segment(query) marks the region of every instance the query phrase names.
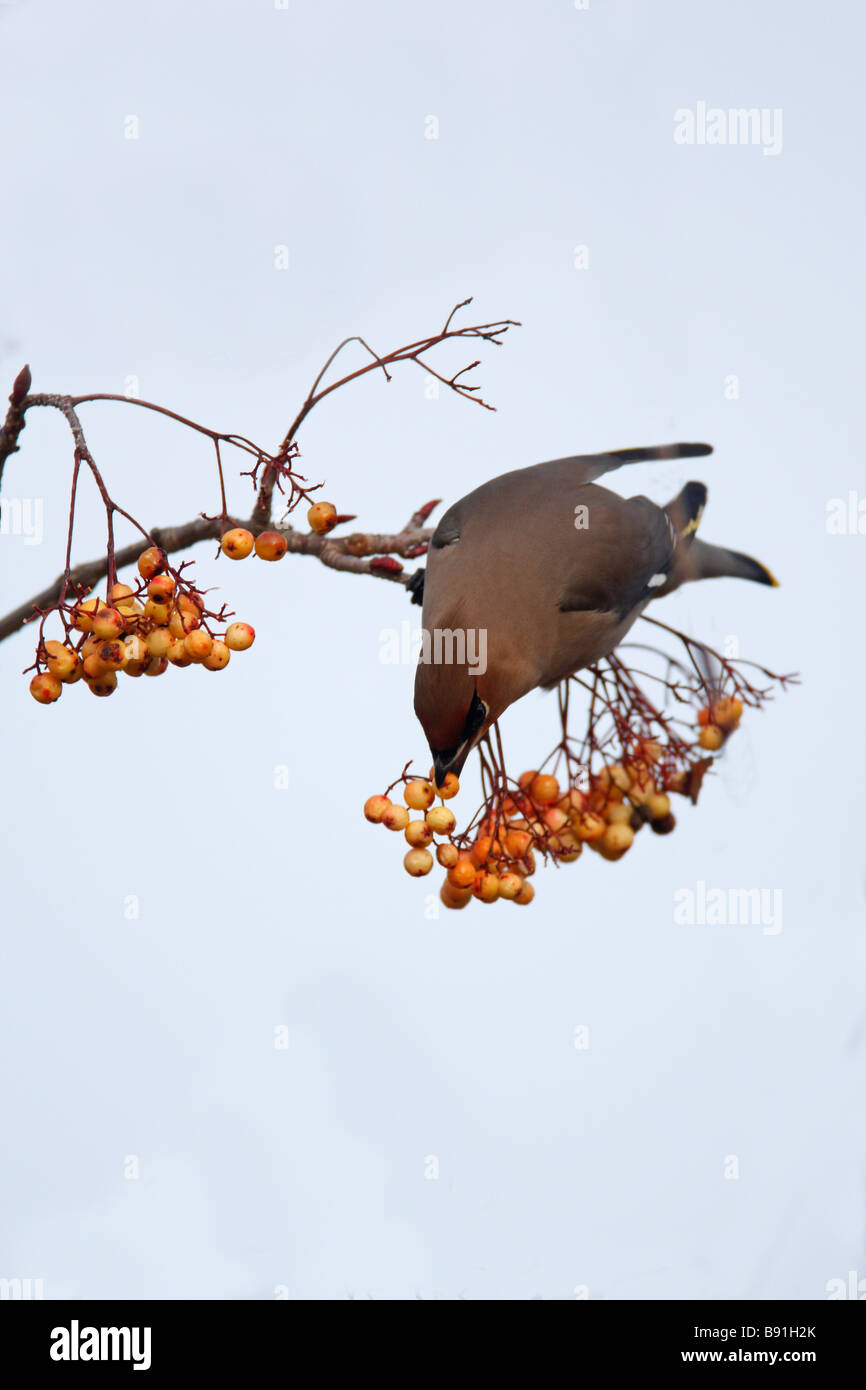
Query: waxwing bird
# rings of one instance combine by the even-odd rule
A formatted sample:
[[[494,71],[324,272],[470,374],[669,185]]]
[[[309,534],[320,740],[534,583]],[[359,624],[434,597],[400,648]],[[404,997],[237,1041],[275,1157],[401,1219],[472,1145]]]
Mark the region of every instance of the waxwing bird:
[[[507,707],[536,687],[548,688],[612,652],[650,601],[696,579],[731,576],[775,586],[771,572],[749,556],[701,541],[695,537],[707,497],[705,485],[692,481],[664,508],[641,496],[625,498],[595,483],[596,478],[627,463],[710,455],[710,445],[682,443],[559,459],[501,475],[480,486],[448,509],[433,534],[423,579],[423,644],[415,681],[415,710],[432,750],[437,784],[451,771],[459,775],[471,749]]]

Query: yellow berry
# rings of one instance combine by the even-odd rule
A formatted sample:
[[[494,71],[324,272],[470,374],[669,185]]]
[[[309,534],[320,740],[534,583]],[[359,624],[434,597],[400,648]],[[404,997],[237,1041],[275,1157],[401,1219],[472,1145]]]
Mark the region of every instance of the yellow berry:
[[[434,860],[428,849],[414,848],[409,850],[405,856],[403,862],[407,872],[412,876],[423,876],[432,871]]]
[[[72,614],[72,626],[78,631],[90,634],[93,630],[93,620],[96,613],[106,606],[102,600],[94,598],[85,601],[77,605]]]
[[[251,647],[255,639],[255,631],[252,626],[244,622],[234,622],[227,628],[224,641],[231,651],[243,651]]]
[[[78,664],[78,659],[76,654],[59,641],[55,640],[49,640],[44,643],[43,649],[45,661],[50,674],[57,677],[61,682],[67,681],[75,672]]]
[[[86,682],[91,692],[96,696],[102,698],[107,697],[114,693],[117,687],[117,676],[114,671],[107,671],[106,673],[94,679],[88,679]]]
[[[150,658],[162,658],[166,655],[173,641],[169,628],[160,626],[148,633],[144,639],[144,643]]]
[[[634,832],[628,824],[620,823],[609,824],[600,840],[599,847],[604,857],[619,858],[630,848],[634,840]]]
[[[459,852],[456,846],[449,843],[443,843],[438,846],[436,852],[436,856],[438,863],[447,869],[454,867],[457,863],[459,859]]]
[[[441,786],[436,786],[436,795],[445,800],[451,799],[458,793],[460,786],[458,778],[453,772],[448,772]]]
[[[174,638],[166,653],[169,662],[176,667],[183,668],[193,664],[192,659],[187,652],[184,638]]]
[[[426,848],[433,840],[433,832],[430,826],[423,820],[410,820],[404,832],[405,840],[414,848]]]
[[[515,900],[523,887],[524,881],[520,875],[511,871],[502,874],[499,880],[499,896],[506,900]]]
[[[186,651],[192,661],[202,662],[210,655],[213,645],[213,638],[203,629],[195,629],[184,638]]]
[[[451,834],[456,826],[456,817],[447,807],[435,806],[427,810],[425,819],[431,830],[438,834]]]
[[[718,751],[722,747],[725,740],[725,736],[721,728],[715,724],[709,723],[701,731],[698,740],[699,745],[706,750],[713,752]]]
[[[210,653],[204,658],[203,665],[207,670],[222,670],[228,665],[231,653],[227,645],[219,639],[213,641]]]
[[[174,594],[175,588],[175,581],[169,574],[158,574],[151,579],[148,585],[147,592],[150,599],[163,604],[170,602]]]
[[[313,504],[308,510],[307,519],[311,528],[315,533],[320,535],[328,533],[336,523],[338,512],[331,502],[320,501]]]
[[[368,798],[365,803],[363,808],[365,818],[372,823],[380,823],[383,819],[388,809],[392,804],[387,796],[375,795]]]
[[[382,817],[382,822],[389,830],[396,831],[401,831],[405,830],[409,822],[409,814],[407,809],[403,806],[391,804]]]
[[[254,547],[254,536],[244,528],[233,528],[225,533],[222,538],[221,547],[223,553],[233,560],[240,560],[246,558],[252,551]]]
[[[403,794],[405,802],[411,809],[425,811],[432,805],[435,794],[431,783],[421,779],[413,779],[405,785]]]
[[[32,696],[38,703],[45,704],[54,703],[60,696],[62,692],[62,682],[60,678],[50,672],[35,674],[29,685],[29,689]]]
[[[670,811],[670,799],[665,793],[657,793],[649,797],[646,804],[650,815],[651,820],[660,820],[667,816]]]
[[[528,882],[524,882],[517,896],[512,900],[518,905],[528,905],[533,899],[535,895],[535,891],[532,885]]]

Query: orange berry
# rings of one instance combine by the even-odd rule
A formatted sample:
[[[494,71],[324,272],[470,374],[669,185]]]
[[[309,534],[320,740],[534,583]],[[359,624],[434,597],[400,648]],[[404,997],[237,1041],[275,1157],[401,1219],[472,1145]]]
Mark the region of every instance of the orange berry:
[[[148,598],[144,607],[144,616],[153,622],[160,625],[167,625],[170,620],[170,608],[168,604],[157,599]]]
[[[480,867],[488,863],[492,857],[495,861],[501,857],[503,848],[500,842],[489,835],[483,835],[471,847],[470,854],[475,863]]]
[[[488,904],[493,902],[499,897],[500,889],[500,881],[498,875],[486,870],[481,870],[476,876],[472,893],[481,901]]]
[[[164,604],[169,602],[173,597],[176,585],[174,580],[169,574],[158,574],[148,583],[147,592],[151,600]]]
[[[619,858],[630,848],[634,840],[634,832],[628,824],[615,823],[609,825],[601,838],[599,847],[604,857]]]
[[[106,668],[115,670],[122,669],[129,658],[124,642],[117,639],[103,643],[99,651],[98,656]]]
[[[520,858],[528,850],[532,842],[532,835],[526,830],[514,829],[508,831],[505,841],[505,846],[510,858]]]
[[[213,641],[211,650],[202,663],[205,669],[212,670],[222,670],[228,665],[231,653],[227,645],[222,641],[218,639]]]
[[[432,784],[428,781],[420,779],[413,779],[406,784],[403,791],[404,800],[411,809],[425,811],[432,805],[435,794]]]
[[[533,899],[535,895],[535,891],[532,885],[528,882],[524,882],[518,894],[513,900],[517,905],[528,905]]]
[[[50,674],[57,677],[62,683],[75,673],[78,663],[78,659],[76,654],[59,641],[50,639],[43,644],[43,652],[46,665]]]
[[[166,655],[173,641],[169,628],[160,626],[155,628],[145,636],[144,643],[150,658],[162,658]]]
[[[32,696],[38,703],[47,704],[55,702],[60,696],[62,692],[62,682],[60,678],[50,672],[35,674],[29,685],[29,689]]]
[[[413,848],[408,851],[404,857],[403,863],[406,870],[411,876],[417,877],[424,876],[432,870],[434,862],[432,854],[425,848]]]
[[[408,811],[405,807],[394,804],[390,804],[382,817],[381,823],[390,830],[395,831],[404,831],[408,825],[409,821],[409,815]]]
[[[558,807],[569,816],[582,813],[588,807],[588,795],[576,788],[572,788],[557,802]]]
[[[440,888],[440,899],[444,906],[452,910],[459,910],[465,908],[471,900],[473,895],[471,888],[460,890],[453,887],[446,878]]]
[[[141,553],[138,560],[138,572],[144,579],[150,579],[165,568],[166,560],[162,551],[157,546],[151,546]]]
[[[83,664],[83,674],[85,679],[90,680],[98,679],[109,671],[109,667],[98,654],[93,653],[85,657]]]
[[[502,875],[499,880],[499,896],[506,900],[515,900],[519,894],[523,887],[524,881],[520,875],[512,871],[508,871]]]
[[[281,560],[288,550],[288,543],[286,537],[275,531],[266,531],[261,533],[256,537],[254,546],[257,557],[263,560],[271,562]]]
[[[733,732],[737,727],[743,712],[743,705],[738,697],[724,697],[713,705],[713,722],[719,726],[724,732]]]
[[[458,862],[448,870],[447,879],[451,886],[458,889],[465,888],[472,888],[475,882],[477,868],[468,857],[458,857]]]
[[[433,842],[433,832],[430,826],[423,820],[410,820],[404,832],[405,840],[414,848],[425,848]]]
[[[186,648],[184,638],[174,638],[166,653],[169,662],[176,667],[184,668],[194,663],[188,654]]]
[[[112,671],[108,671],[95,679],[88,679],[87,684],[91,692],[96,696],[102,698],[107,697],[114,693],[117,687],[117,675]]]
[[[224,534],[221,541],[221,549],[226,556],[233,560],[241,560],[249,556],[254,547],[254,536],[244,528],[233,528]]]
[[[323,535],[329,532],[336,523],[337,510],[331,502],[320,501],[313,504],[308,510],[307,519],[312,530],[317,534]]]
[[[456,846],[450,843],[444,843],[437,846],[436,855],[438,863],[447,869],[454,867],[457,863],[459,859],[459,852]]]
[[[438,834],[451,834],[456,826],[456,818],[449,808],[442,806],[433,806],[426,813],[425,819],[431,830]]]
[[[607,827],[605,819],[596,811],[587,811],[582,814],[576,827],[576,831],[579,841],[592,842],[604,835]]]
[[[387,796],[375,795],[368,798],[365,803],[363,810],[365,818],[372,823],[380,823],[383,819],[388,809],[392,804]]]
[[[446,776],[441,786],[436,786],[436,794],[441,798],[446,800],[451,799],[456,795],[459,790],[460,785],[457,775],[449,771]]]
[[[558,806],[549,806],[542,814],[541,818],[544,825],[550,830],[556,832],[560,830],[569,823],[569,816]]]
[[[157,658],[153,658],[148,664],[145,669],[144,674],[148,676],[160,676],[167,670],[168,664],[167,656]]]
[[[73,611],[72,618],[72,626],[78,631],[90,634],[93,630],[93,620],[96,613],[106,606],[102,600],[93,598],[78,604]]]
[[[699,745],[706,750],[713,752],[718,751],[722,747],[725,740],[725,735],[721,728],[714,724],[708,724],[702,730],[699,736],[698,741]]]
[[[244,622],[234,622],[227,628],[224,640],[231,651],[243,651],[251,647],[255,639],[255,631],[252,626]]]
[[[703,706],[698,712],[698,724],[703,727],[707,726],[711,721],[711,713],[708,706]]]
[[[537,770],[530,770],[522,773],[518,780],[519,787],[524,791],[528,791],[535,778],[539,775]]]
[[[631,785],[631,777],[624,767],[619,764],[613,764],[601,767],[597,780],[598,786],[605,790],[616,788],[622,793],[628,792]]]
[[[202,629],[196,629],[187,635],[184,641],[187,654],[193,661],[202,662],[210,655],[213,645],[213,640],[208,632]]]
[[[538,773],[533,779],[529,789],[531,797],[536,804],[542,806],[548,806],[555,802],[560,797],[560,789],[557,779],[551,775]]]

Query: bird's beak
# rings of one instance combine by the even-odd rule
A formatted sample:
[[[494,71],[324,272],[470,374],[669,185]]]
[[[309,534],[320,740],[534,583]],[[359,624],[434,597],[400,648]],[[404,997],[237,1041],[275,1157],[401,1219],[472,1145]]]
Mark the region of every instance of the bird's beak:
[[[439,753],[434,753],[433,767],[436,786],[442,786],[448,773],[453,772],[458,776],[464,765],[468,751],[464,743],[455,753],[443,756]]]

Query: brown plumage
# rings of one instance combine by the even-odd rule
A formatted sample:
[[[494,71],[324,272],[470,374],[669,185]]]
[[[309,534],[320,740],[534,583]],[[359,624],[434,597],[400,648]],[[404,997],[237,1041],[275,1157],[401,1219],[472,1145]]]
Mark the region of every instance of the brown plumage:
[[[615,648],[651,599],[668,593],[686,581],[718,575],[735,575],[774,585],[770,573],[752,558],[694,540],[707,489],[692,482],[664,509],[642,496],[627,499],[595,484],[594,479],[624,463],[710,454],[710,445],[677,444],[555,460],[499,476],[467,495],[446,512],[432,537],[424,579],[423,626],[429,648],[422,653],[415,681],[415,709],[433,752],[437,781],[449,771],[459,773],[472,747],[509,705],[536,687],[549,687],[583,667],[591,666]]]

